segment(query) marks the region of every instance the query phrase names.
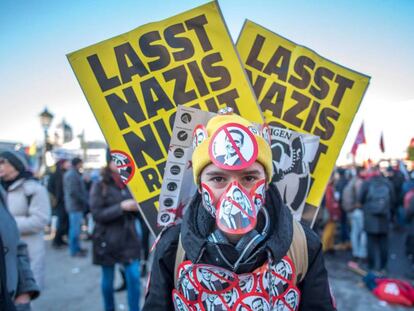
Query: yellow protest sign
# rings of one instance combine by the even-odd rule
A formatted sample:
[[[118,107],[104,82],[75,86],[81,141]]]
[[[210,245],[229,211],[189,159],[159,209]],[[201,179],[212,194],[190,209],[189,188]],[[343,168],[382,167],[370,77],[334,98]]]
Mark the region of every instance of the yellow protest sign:
[[[226,106],[232,107],[234,111],[254,122],[262,122],[262,116],[249,82],[226,27],[217,3],[212,2],[161,21],[144,25],[128,32],[69,54],[68,59],[108,143],[113,157],[117,159],[122,176],[152,226],[156,223],[157,203],[161,187],[162,178],[170,142],[175,113],[178,105],[184,105],[215,112]],[[180,132],[179,140],[191,139],[191,133]]]
[[[322,57],[310,49],[296,44],[250,21],[246,21],[238,39],[237,48],[267,123],[271,125],[285,127],[295,131],[312,134],[320,137],[320,144],[315,159],[310,166],[312,177],[312,185],[306,203],[315,206],[319,206],[327,183],[351,124],[359,106],[369,82],[369,77],[344,67]],[[299,153],[296,157],[302,157]]]

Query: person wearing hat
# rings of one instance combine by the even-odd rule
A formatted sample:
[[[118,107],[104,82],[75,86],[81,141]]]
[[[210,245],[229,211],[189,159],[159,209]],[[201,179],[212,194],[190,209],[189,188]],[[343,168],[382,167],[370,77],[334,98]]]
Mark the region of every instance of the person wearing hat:
[[[5,151],[0,154],[0,175],[1,183],[7,194],[7,205],[11,213],[15,219],[22,239],[28,246],[28,251],[35,279],[38,285],[42,288],[44,284],[45,264],[45,252],[44,229],[50,218],[50,200],[46,188],[37,181],[28,169],[28,162],[24,153],[19,151]]]
[[[192,157],[194,180],[198,187],[198,191],[186,210],[182,223],[171,226],[163,230],[157,243],[143,310],[175,310],[182,304],[193,310],[199,310],[210,298],[215,297],[221,302],[224,310],[242,310],[254,308],[254,303],[259,300],[270,310],[281,304],[294,306],[294,310],[335,310],[331,296],[319,238],[310,228],[294,220],[289,210],[283,203],[277,188],[270,182],[272,178],[272,155],[264,127],[256,125],[235,114],[229,112],[212,117],[205,128],[206,138],[202,141],[193,142],[194,150]],[[231,225],[222,220],[230,215],[225,213],[228,201],[237,212],[229,216],[243,215],[243,221],[235,222]],[[220,285],[214,290],[203,285],[203,273],[206,268],[211,272],[210,281]],[[190,299],[184,294],[183,279],[187,279],[195,289],[196,297]],[[276,266],[282,262],[292,273],[281,276]],[[233,161],[223,161],[221,156],[231,149]],[[296,293],[294,303],[287,298],[290,290]],[[248,287],[242,285],[247,278],[252,279],[253,285]],[[223,299],[231,291],[234,299]],[[241,195],[242,199],[236,198],[234,194]],[[231,134],[237,131],[238,136]],[[260,205],[256,200],[262,200]]]

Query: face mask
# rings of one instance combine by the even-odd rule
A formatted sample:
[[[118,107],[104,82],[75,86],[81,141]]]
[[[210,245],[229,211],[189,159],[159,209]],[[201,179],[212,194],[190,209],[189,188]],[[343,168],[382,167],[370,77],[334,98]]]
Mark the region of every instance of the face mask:
[[[219,229],[224,232],[234,234],[243,234],[248,232],[255,228],[257,220],[257,215],[261,207],[264,206],[265,190],[265,181],[264,179],[257,182],[250,192],[248,191],[236,181],[229,184],[223,194],[218,198],[215,197],[212,191],[206,184],[202,183],[201,184],[203,203],[204,206],[211,215],[216,219],[216,223]]]

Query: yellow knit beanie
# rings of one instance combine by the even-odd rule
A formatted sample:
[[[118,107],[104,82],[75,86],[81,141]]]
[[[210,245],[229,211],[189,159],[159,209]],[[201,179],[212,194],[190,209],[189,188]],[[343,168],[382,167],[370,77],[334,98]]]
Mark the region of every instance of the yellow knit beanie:
[[[259,126],[233,113],[227,114],[220,114],[210,119],[205,128],[201,126],[197,126],[193,135],[196,141],[196,136],[199,130],[203,131],[204,140],[198,143],[193,142],[194,150],[192,157],[192,163],[195,184],[199,185],[201,172],[205,167],[211,163],[228,170],[239,170],[250,166],[256,161],[263,165],[266,173],[267,182],[270,182],[273,174],[272,155],[269,140],[270,133],[267,126]],[[238,152],[234,159],[239,160],[234,164],[225,164],[223,152],[226,150],[225,143],[227,143],[233,151]],[[237,137],[241,138],[242,145],[236,145],[241,141],[237,141]],[[238,135],[231,134],[236,132]]]

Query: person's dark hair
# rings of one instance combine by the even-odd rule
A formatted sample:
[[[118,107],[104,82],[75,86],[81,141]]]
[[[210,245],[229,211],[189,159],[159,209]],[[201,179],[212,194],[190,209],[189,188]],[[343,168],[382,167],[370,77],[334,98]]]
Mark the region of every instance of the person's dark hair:
[[[241,143],[243,146],[244,142],[244,136],[242,132],[240,130],[236,129],[232,129],[228,131],[230,132],[228,133],[234,133],[240,135],[241,139]]]
[[[101,173],[100,173],[102,180],[101,178],[102,183],[108,185],[112,183],[113,181],[113,173],[110,168],[109,165],[107,165],[101,169]]]
[[[63,174],[65,171],[64,167],[64,163],[68,161],[67,159],[61,159],[57,161],[55,165],[56,165],[56,170],[54,171],[58,174]]]
[[[83,161],[81,158],[77,157],[76,157],[72,159],[71,162],[72,166],[75,167],[80,163],[84,162]]]
[[[337,171],[340,177],[341,176],[345,176],[346,172],[347,171],[343,168],[338,168]]]
[[[104,167],[102,168],[100,173],[101,177],[101,180],[102,192],[104,196],[107,194],[108,188],[109,185],[115,183],[113,173],[110,168],[109,163]]]
[[[62,170],[61,169],[63,168],[64,164],[64,163],[68,161],[67,159],[59,159],[56,163],[56,169]]]

